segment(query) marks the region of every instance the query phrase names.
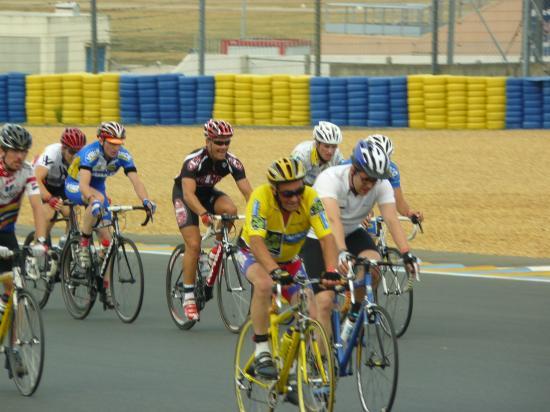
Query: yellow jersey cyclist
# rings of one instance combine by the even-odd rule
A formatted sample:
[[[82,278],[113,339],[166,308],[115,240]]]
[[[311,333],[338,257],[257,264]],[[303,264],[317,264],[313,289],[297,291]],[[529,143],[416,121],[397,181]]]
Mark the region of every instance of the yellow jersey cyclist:
[[[244,166],[238,158],[228,151],[234,131],[232,127],[227,121],[210,119],[204,126],[205,146],[195,150],[186,156],[179,174],[175,176],[172,197],[177,223],[185,244],[185,253],[183,257],[183,268],[184,295],[183,308],[186,317],[191,320],[199,320],[199,313],[196,303],[194,291],[199,253],[201,246],[201,237],[199,227],[199,217],[203,224],[208,226],[213,224],[212,214],[224,214],[237,215],[237,208],[231,198],[213,187],[226,176],[231,174],[239,190],[247,201],[253,189],[246,177]],[[211,287],[206,287],[207,299],[211,297],[212,292]],[[211,255],[218,253],[218,245],[212,250]]]
[[[8,260],[11,256],[13,251],[19,248],[15,232],[15,227],[24,193],[28,196],[32,211],[37,237],[37,241],[31,248],[33,256],[43,256],[47,251],[45,235],[46,231],[46,223],[43,213],[39,189],[30,163],[25,161],[32,143],[32,137],[28,131],[20,125],[7,123],[2,128],[0,132],[0,273],[11,271],[12,263]],[[4,311],[9,295],[13,289],[12,279],[4,281],[4,293],[0,298],[0,312]]]
[[[265,379],[277,379],[277,373],[268,343],[269,315],[271,304],[273,281],[289,286],[292,282],[292,277],[304,269],[298,254],[311,227],[318,238],[322,250],[325,272],[325,285],[330,286],[339,281],[339,276],[336,272],[337,253],[334,240],[324,208],[314,189],[304,184],[305,170],[301,162],[291,158],[281,158],[273,163],[268,169],[267,176],[269,183],[260,186],[254,190],[247,205],[245,223],[243,229],[238,256],[242,271],[253,285],[251,308],[251,317],[254,331],[255,351],[255,373]],[[290,286],[284,290],[285,298],[290,301],[294,287]]]
[[[312,186],[319,173],[331,166],[338,165],[344,161],[343,156],[337,147],[342,143],[343,138],[341,130],[337,125],[326,121],[321,121],[313,128],[313,140],[302,142],[295,147],[291,154],[292,158],[299,160],[303,163],[306,173],[304,180],[306,185]]]

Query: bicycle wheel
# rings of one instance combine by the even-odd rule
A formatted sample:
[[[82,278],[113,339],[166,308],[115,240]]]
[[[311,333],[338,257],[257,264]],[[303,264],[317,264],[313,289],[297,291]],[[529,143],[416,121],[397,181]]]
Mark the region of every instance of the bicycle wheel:
[[[390,411],[395,398],[398,378],[398,357],[397,338],[390,318],[386,310],[376,305],[365,309],[365,320],[359,336],[356,351],[356,377],[361,404],[364,411]]]
[[[385,292],[381,281],[379,284],[376,293],[377,303],[386,309],[392,320],[397,337],[401,337],[406,331],[411,321],[413,308],[413,290],[409,285],[409,278],[408,274],[402,266],[381,266],[380,271],[386,282],[387,292]],[[388,248],[387,254],[384,258],[387,262],[398,265],[401,258],[399,251],[393,248]]]
[[[115,311],[120,319],[126,323],[132,323],[138,316],[143,302],[144,284],[144,278],[143,267],[139,252],[135,244],[132,240],[120,236],[117,242],[117,249],[111,253],[109,265],[111,278],[109,283]]]
[[[71,316],[76,319],[84,319],[90,312],[95,302],[97,294],[92,275],[92,268],[83,268],[79,265],[78,252],[80,239],[75,237],[66,244],[61,257],[61,277],[62,293],[65,303],[66,308]]]
[[[183,256],[185,252],[185,246],[181,244],[175,248],[170,257],[167,269],[166,280],[166,295],[169,312],[172,319],[179,328],[185,330],[191,329],[197,321],[188,319],[183,310],[183,300],[184,296],[183,289]],[[197,306],[200,312],[205,307],[206,299],[204,289],[204,282],[200,274],[197,269],[197,274],[195,288],[195,298]]]
[[[321,325],[316,321],[310,320],[305,336],[305,341],[300,342],[299,358],[297,380],[297,387],[300,411],[332,411],[334,402],[335,389],[334,361],[332,347]]]
[[[224,254],[219,274],[217,278],[217,297],[218,305],[221,317],[226,328],[233,333],[238,333],[240,329],[248,317],[251,299],[252,285],[240,271],[240,267],[233,252],[228,254]]]
[[[23,270],[25,286],[26,290],[30,291],[38,303],[41,309],[44,308],[48,301],[53,286],[47,274],[52,264],[52,258],[48,253],[44,258],[28,257],[25,258],[25,270]],[[31,231],[24,240],[24,246],[30,246],[34,241],[35,231]]]
[[[235,391],[238,409],[240,412],[251,411],[273,411],[278,401],[277,391],[275,386],[277,381],[268,382],[256,379],[254,371],[254,358],[255,344],[252,339],[254,334],[251,319],[242,326],[236,347],[234,365],[234,377]]]
[[[21,289],[17,291],[17,303],[12,314],[12,322],[9,337],[9,346],[7,349],[7,357],[9,364],[10,376],[14,381],[20,393],[25,396],[30,396],[35,392],[40,382],[43,370],[45,341],[44,338],[44,329],[39,305],[33,297],[31,293]]]

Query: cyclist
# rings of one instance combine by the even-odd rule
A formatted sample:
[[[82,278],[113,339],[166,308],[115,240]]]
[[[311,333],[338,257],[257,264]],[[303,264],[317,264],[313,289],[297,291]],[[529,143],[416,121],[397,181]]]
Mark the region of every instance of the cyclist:
[[[373,240],[367,232],[361,229],[361,223],[377,204],[410,274],[414,274],[418,269],[417,259],[410,251],[406,236],[398,220],[393,191],[388,179],[390,176],[389,159],[381,148],[365,140],[360,140],[354,148],[351,159],[352,163],[331,168],[321,173],[318,177],[314,186],[324,206],[336,240],[336,244],[339,251],[338,260],[339,268],[341,272],[347,269],[347,262],[356,256],[379,260],[380,258]],[[318,277],[323,268],[318,258],[320,251],[320,241],[310,231],[301,254],[310,277]],[[314,284],[319,320],[328,331],[330,331],[330,317],[333,305],[334,292],[319,290]],[[378,281],[377,277],[373,275],[373,283],[375,288]],[[351,310],[357,312],[359,304]]]
[[[69,200],[74,204],[86,206],[81,225],[81,235],[79,256],[80,264],[84,267],[89,267],[91,263],[89,246],[92,233],[92,228],[99,220],[101,213],[104,222],[109,222],[111,218],[110,212],[105,210],[109,205],[105,182],[107,178],[114,175],[121,167],[132,184],[136,194],[152,215],[156,210],[156,204],[148,198],[148,194],[144,185],[139,178],[132,156],[123,146],[126,138],[125,128],[119,123],[112,121],[99,124],[97,132],[98,140],[82,148],[75,156],[68,170],[68,176],[65,182],[65,192]],[[106,242],[110,240],[110,234],[107,227],[99,228],[99,237]],[[108,279],[104,279],[105,291],[109,291]]]
[[[32,137],[26,129],[19,125],[7,123],[0,130],[0,273],[11,271],[11,263],[7,259],[12,255],[11,251],[19,248],[15,233],[15,225],[18,217],[23,194],[27,194],[31,207],[38,240],[31,248],[32,254],[36,256],[43,256],[47,251],[45,235],[46,231],[46,223],[43,213],[39,189],[30,164],[25,161],[32,143]],[[13,289],[12,280],[6,280],[4,284],[4,294],[0,299],[0,312],[3,312],[7,298]]]
[[[69,213],[68,207],[63,206],[63,199],[66,199],[65,190],[65,180],[67,176],[67,168],[71,163],[75,155],[86,143],[86,136],[79,128],[66,128],[61,135],[60,142],[52,144],[46,147],[44,151],[37,159],[34,164],[34,172],[40,192],[43,203],[44,212],[47,223],[47,235],[49,235],[54,224],[52,221],[56,213],[60,213],[67,218]]]
[[[321,121],[313,128],[313,141],[305,141],[297,145],[291,153],[291,157],[301,161],[304,165],[306,171],[306,175],[304,181],[306,185],[312,186],[319,173],[331,166],[338,165],[344,161],[343,156],[338,149],[338,145],[342,143],[342,133],[339,127],[332,123],[325,121]]]
[[[241,238],[239,242],[240,247],[238,259],[241,263],[242,272],[254,286],[251,305],[251,318],[253,323],[255,347],[255,373],[266,379],[277,379],[277,373],[268,344],[269,312],[270,312],[273,280],[283,285],[291,285],[293,276],[299,273],[305,274],[303,266],[298,254],[311,228],[319,239],[319,244],[322,250],[317,257],[320,266],[327,269],[323,278],[325,284],[332,285],[340,279],[336,272],[337,252],[335,243],[324,208],[314,189],[304,184],[305,169],[300,161],[292,158],[281,158],[273,163],[268,169],[267,176],[269,183],[256,188],[247,204],[246,217]],[[285,299],[290,300],[294,288],[290,287],[285,292]]]
[[[205,146],[193,151],[185,157],[180,173],[175,178],[172,194],[172,199],[175,211],[176,220],[185,244],[185,253],[183,257],[183,269],[184,295],[183,308],[186,317],[191,320],[199,320],[199,314],[195,299],[194,290],[198,259],[201,246],[201,237],[199,229],[199,218],[206,227],[213,224],[212,214],[237,214],[237,208],[229,196],[213,187],[223,178],[231,173],[239,190],[247,201],[250,196],[252,189],[246,175],[244,167],[240,160],[228,151],[234,131],[232,127],[227,121],[210,119],[204,125]],[[211,297],[212,292],[211,288],[207,288],[207,299]],[[212,250],[211,255],[215,255],[217,251],[217,246]]]

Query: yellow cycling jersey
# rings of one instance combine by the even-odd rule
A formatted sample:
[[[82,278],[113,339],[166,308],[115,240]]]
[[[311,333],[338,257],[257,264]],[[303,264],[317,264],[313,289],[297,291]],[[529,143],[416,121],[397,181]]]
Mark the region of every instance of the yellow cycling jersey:
[[[279,263],[290,261],[298,255],[311,227],[316,235],[320,239],[331,233],[326,212],[316,192],[312,187],[306,186],[301,201],[299,209],[291,214],[285,226],[280,208],[274,195],[270,184],[264,184],[254,190],[247,204],[246,217],[242,233],[242,238],[249,246],[250,236],[259,236],[263,238],[266,245],[273,258]]]

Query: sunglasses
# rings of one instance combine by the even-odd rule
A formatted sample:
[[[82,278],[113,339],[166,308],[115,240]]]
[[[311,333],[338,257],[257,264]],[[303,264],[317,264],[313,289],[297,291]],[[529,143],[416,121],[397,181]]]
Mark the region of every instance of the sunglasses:
[[[231,141],[230,140],[222,141],[211,140],[212,143],[217,146],[229,146]]]
[[[300,196],[304,193],[305,189],[305,186],[303,186],[298,189],[294,190],[277,191],[283,197],[287,198],[291,198],[295,196],[299,197]]]
[[[361,181],[361,184],[376,184],[378,180],[379,179],[368,177],[364,178],[360,176],[359,177]]]

